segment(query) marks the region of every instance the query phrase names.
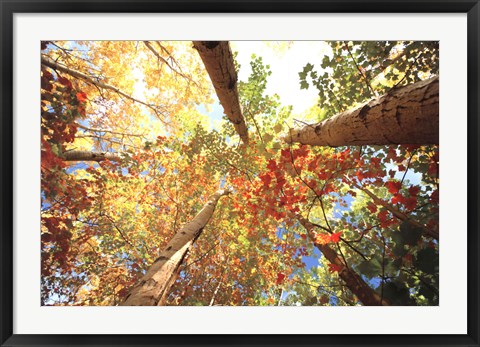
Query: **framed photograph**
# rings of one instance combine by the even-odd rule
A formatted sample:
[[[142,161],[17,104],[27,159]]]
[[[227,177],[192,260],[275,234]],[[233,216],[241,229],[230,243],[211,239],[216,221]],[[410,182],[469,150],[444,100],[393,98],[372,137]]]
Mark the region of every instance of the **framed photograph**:
[[[170,346],[220,345],[330,345],[479,346],[478,180],[479,1],[323,1],[301,2],[263,1],[156,1],[148,2],[2,1],[1,79],[2,191],[0,338],[1,346],[74,345],[147,345]]]

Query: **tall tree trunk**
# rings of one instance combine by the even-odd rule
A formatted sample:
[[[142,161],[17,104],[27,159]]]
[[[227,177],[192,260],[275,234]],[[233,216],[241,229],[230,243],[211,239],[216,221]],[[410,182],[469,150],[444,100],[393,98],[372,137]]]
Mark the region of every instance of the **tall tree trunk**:
[[[216,297],[220,289],[220,288],[223,284],[223,282],[225,278],[227,268],[225,267],[222,273],[222,274],[218,280],[218,282],[216,286],[210,301],[209,304],[209,306],[213,306],[215,302]]]
[[[159,306],[165,304],[169,290],[176,280],[178,273],[178,269],[190,248],[202,232],[212,215],[219,199],[224,195],[230,194],[230,190],[220,190],[211,196],[209,200],[195,217],[178,231],[160,254],[159,258],[151,265],[147,272],[131,290],[122,305],[125,306]]]
[[[281,138],[288,143],[297,143],[322,146],[378,145],[403,144],[438,144],[439,138],[439,78],[435,77],[430,79],[411,84],[404,87],[397,88],[382,96],[374,99],[358,107],[336,115],[319,123],[292,129]]]
[[[313,230],[316,227],[307,220],[299,215],[296,215],[297,220],[307,229],[309,237],[314,243],[314,244],[326,258],[330,263],[341,266],[343,268],[339,271],[339,275],[351,292],[366,306],[387,306],[391,304],[385,299],[384,299],[376,292],[354,271],[350,268],[345,265],[347,265],[330,246],[316,243],[315,241],[315,234]]]
[[[198,52],[202,60],[209,75],[217,95],[227,117],[233,124],[237,132],[244,143],[248,143],[248,132],[239,101],[237,85],[237,73],[235,69],[233,57],[228,41],[193,41],[194,47]]]
[[[74,150],[63,153],[63,159],[66,161],[95,161],[99,162],[107,159],[113,161],[119,162],[122,158],[117,154],[109,152],[98,152],[86,151]]]

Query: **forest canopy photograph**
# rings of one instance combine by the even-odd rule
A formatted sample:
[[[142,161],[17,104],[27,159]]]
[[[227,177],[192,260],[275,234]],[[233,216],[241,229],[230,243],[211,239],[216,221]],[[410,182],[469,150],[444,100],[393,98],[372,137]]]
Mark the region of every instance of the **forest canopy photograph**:
[[[40,49],[41,69],[41,227],[41,306],[439,306],[439,41],[42,41]]]

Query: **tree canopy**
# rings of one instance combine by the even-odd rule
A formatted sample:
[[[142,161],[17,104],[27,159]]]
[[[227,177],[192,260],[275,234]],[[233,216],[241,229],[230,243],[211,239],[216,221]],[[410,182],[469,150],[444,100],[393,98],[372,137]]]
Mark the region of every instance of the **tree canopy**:
[[[94,41],[43,41],[41,48],[41,258],[41,305],[293,305],[297,306],[382,305],[439,305],[439,185],[438,100],[439,42],[388,41],[384,42],[322,42],[322,58],[304,51],[308,61],[297,75],[298,95],[313,90],[319,98],[301,112],[268,91],[269,78],[285,72],[272,69],[267,58],[252,54],[250,61],[238,61],[236,42]],[[297,47],[295,42],[264,43],[278,59]],[[326,137],[326,142],[294,141],[298,134],[307,131],[313,136]],[[250,72],[239,80],[241,70]]]

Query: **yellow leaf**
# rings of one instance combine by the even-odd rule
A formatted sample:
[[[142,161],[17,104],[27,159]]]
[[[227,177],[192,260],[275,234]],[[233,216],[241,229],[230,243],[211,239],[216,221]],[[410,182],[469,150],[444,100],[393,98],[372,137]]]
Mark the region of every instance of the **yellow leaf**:
[[[115,288],[114,290],[116,294],[120,292],[124,287],[124,285],[122,284],[118,284]]]

